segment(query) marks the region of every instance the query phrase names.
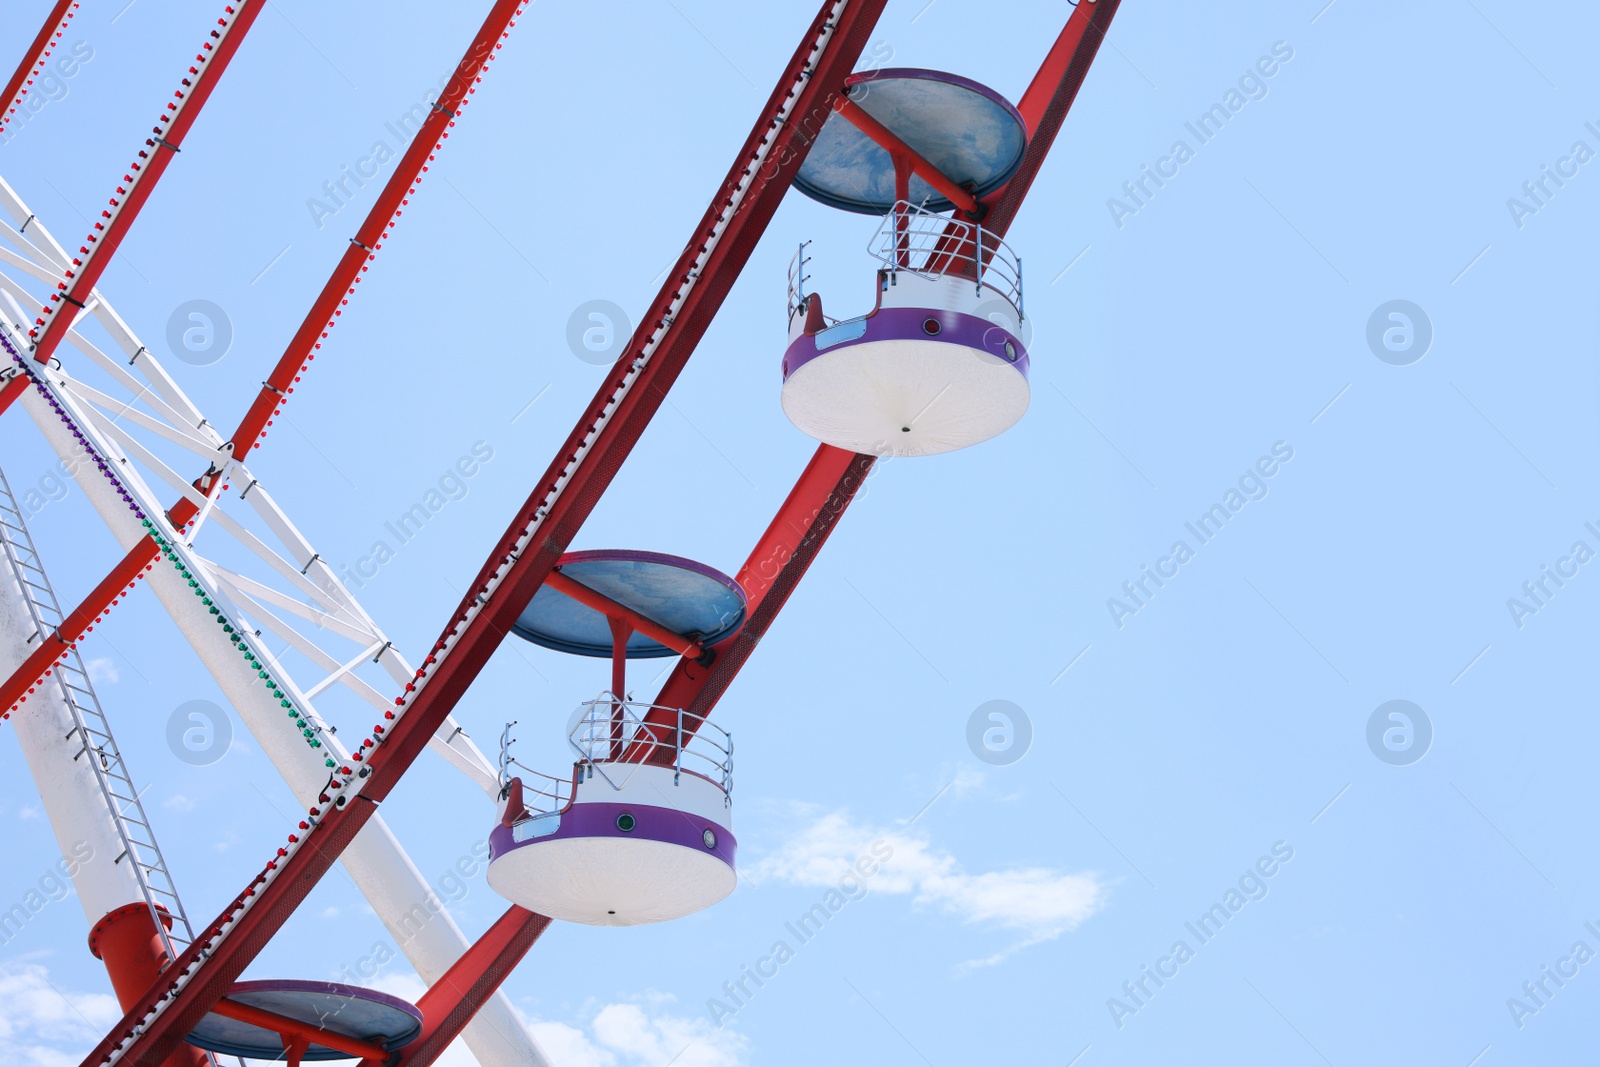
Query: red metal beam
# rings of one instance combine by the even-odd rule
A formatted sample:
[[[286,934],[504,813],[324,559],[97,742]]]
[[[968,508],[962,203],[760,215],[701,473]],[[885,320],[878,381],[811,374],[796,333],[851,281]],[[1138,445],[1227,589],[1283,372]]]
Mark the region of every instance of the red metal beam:
[[[964,211],[975,212],[980,204],[971,194],[946,176],[933,164],[847,97],[841,97],[834,107],[837,112],[895,158],[907,161],[913,171],[943,196]]]
[[[29,378],[25,375],[17,373],[8,377],[0,387],[0,414],[4,413],[15,400],[19,398],[29,385]]]
[[[624,621],[634,631],[687,657],[696,658],[703,656],[705,650],[698,642],[673,632],[660,624],[562,573],[559,568],[554,568],[547,577],[545,584],[611,619]]]
[[[407,692],[397,700],[398,716],[368,749],[364,781],[354,799],[310,821],[310,829],[254,880],[167,971],[175,978],[158,984],[83,1061],[85,1067],[98,1067],[120,1051],[123,1061],[153,1067],[210,1008],[282,925],[403,775],[504,638],[634,446],[703,335],[775,212],[861,51],[887,0],[827,0],[813,23],[656,301],[552,464],[495,548]],[[352,780],[342,767],[336,791]]]
[[[187,134],[254,21],[267,0],[234,0],[209,36],[174,96],[176,102],[168,102],[135,160],[90,233],[55,292],[29,332],[35,360],[46,363],[73,323],[77,310],[84,307],[93,288]]]
[[[691,725],[704,721],[760,641],[870,471],[874,457],[848,453],[822,445],[737,576],[750,598],[750,617],[738,635],[717,649],[716,661],[707,669],[688,659],[681,660],[653,702],[664,708],[683,708]],[[1085,78],[1120,0],[1089,0],[1077,6],[1018,106],[1030,134],[1020,167],[1005,186],[983,199],[989,209],[984,228],[1003,238],[1049,151],[1063,120]],[[652,712],[645,721],[660,728],[676,725],[666,713]],[[646,748],[637,744],[625,755],[629,759],[650,758]]]
[[[212,1009],[213,1013],[273,1031],[283,1038],[286,1049],[297,1041],[307,1044],[316,1044],[345,1053],[352,1057],[376,1058],[380,1061],[389,1054],[382,1046],[346,1036],[309,1022],[299,1020],[223,997]]]
[[[424,1067],[437,1059],[496,990],[550,924],[550,918],[514,905],[431,986],[416,1003],[424,1018],[422,1033],[391,1059],[374,1057],[364,1060],[357,1067]]]
[[[34,651],[0,687],[0,708],[9,713],[16,710],[49,674],[59,660],[63,659],[80,638],[93,629],[93,624],[133,585],[137,578],[154,559],[158,551],[153,541],[145,537],[91,592],[80,605],[67,615],[53,633],[44,635]],[[148,555],[140,555],[139,549],[147,544],[150,548]]]
[[[990,209],[984,220],[985,229],[1004,237],[1055,140],[1061,126],[1084,81],[1119,5],[1121,0],[1092,0],[1079,3],[1017,106],[1028,129],[1028,142],[1021,165],[1006,185],[983,199]]]
[[[1078,4],[1018,104],[1029,137],[1021,164],[1005,185],[982,198],[987,210],[984,220],[985,232],[1003,239],[1054,142],[1061,125],[1083,83],[1121,0],[1091,0]],[[941,252],[930,257],[929,269],[937,271],[948,268],[948,262],[940,262],[940,254],[966,257],[969,270],[977,270],[974,243],[967,229],[956,231],[954,227],[946,235]]]
[[[79,6],[78,0],[58,0],[0,96],[0,130],[4,127],[15,113]]]
[[[716,660],[707,668],[688,658],[681,659],[653,702],[661,708],[684,708],[690,733],[703,722],[766,633],[872,469],[876,457],[854,453],[821,444],[739,572],[736,579],[745,590],[750,608],[746,623],[736,635],[715,647]],[[646,717],[652,739],[677,726],[676,715],[654,709]],[[671,760],[671,754],[639,741],[624,756],[625,760]]]

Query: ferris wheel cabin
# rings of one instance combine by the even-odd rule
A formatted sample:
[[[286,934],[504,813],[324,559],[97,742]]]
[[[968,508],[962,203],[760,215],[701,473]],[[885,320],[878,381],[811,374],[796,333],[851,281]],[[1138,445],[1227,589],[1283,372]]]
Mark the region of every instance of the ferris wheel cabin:
[[[746,597],[736,581],[696,562],[655,553],[602,551],[568,553],[519,618],[513,630],[527,640],[571,654],[612,658],[612,688],[578,707],[566,741],[575,758],[569,775],[549,775],[511,760],[509,726],[501,744],[501,821],[490,833],[489,885],[505,899],[555,919],[600,926],[631,926],[679,918],[708,907],[730,894],[737,883],[732,815],[732,737],[691,711],[631,701],[626,697],[625,660],[685,655],[709,666],[718,644],[733,637],[745,623]]]
[[[784,412],[799,430],[832,446],[882,456],[930,455],[968,447],[998,435],[1023,417],[1030,400],[1020,257],[984,226],[982,197],[1002,187],[1020,164],[1026,144],[1025,124],[1012,106],[990,89],[954,75],[910,68],[855,74],[794,182],[807,196],[844,211],[882,216],[869,251],[878,261],[872,311],[843,321],[826,316],[819,294],[806,292],[808,251],[803,243],[789,266],[788,340],[782,366]]]

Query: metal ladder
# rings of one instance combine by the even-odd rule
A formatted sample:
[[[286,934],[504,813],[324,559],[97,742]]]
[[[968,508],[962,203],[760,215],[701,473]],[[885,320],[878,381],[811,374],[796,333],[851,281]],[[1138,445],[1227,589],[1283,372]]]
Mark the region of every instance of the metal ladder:
[[[125,765],[77,649],[55,667],[53,677],[66,699],[75,729],[83,744],[74,760],[87,754],[124,849],[114,863],[129,860],[170,961],[177,959],[193,940],[193,932],[134,785]],[[6,478],[0,470],[0,545],[21,587],[37,631],[33,640],[43,640],[58,628],[64,617]],[[162,911],[171,918],[170,932],[162,919]]]

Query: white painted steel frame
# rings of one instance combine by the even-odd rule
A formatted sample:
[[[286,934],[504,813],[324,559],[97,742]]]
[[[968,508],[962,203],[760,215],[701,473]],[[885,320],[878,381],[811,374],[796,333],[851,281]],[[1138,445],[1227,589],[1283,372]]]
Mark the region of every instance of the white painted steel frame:
[[[410,681],[415,671],[246,466],[228,456],[223,439],[96,289],[65,339],[131,394],[126,402],[66,375],[58,355],[46,366],[30,362],[29,369],[100,452],[208,593],[233,618],[269,629],[328,673],[305,690],[257,639],[250,642],[336,762],[347,764],[350,755],[308,699],[338,682],[375,707],[390,708],[392,703],[352,670],[362,659],[373,658],[396,682]],[[328,779],[321,754],[308,748],[295,720],[290,719],[176,572],[161,561],[145,578],[303,806],[311,807]],[[468,946],[467,939],[379,816],[374,818],[341,857],[353,879],[425,983],[435,982]],[[165,483],[209,511],[204,512],[311,603],[220,567],[194,551],[191,539],[165,521],[165,504],[128,460],[135,459]],[[237,491],[294,559],[275,551],[158,458],[119,420],[175,443],[219,466],[230,463],[243,489]],[[483,1067],[544,1066],[548,1062],[504,996],[497,993],[462,1035]],[[0,228],[21,256],[34,256],[34,277],[66,263],[61,247],[5,181],[0,178],[0,206],[18,222],[18,231]],[[136,518],[92,464],[79,464],[74,477],[126,551],[145,535]],[[496,771],[452,717],[430,738],[430,746],[497,800]],[[20,401],[60,457],[71,460],[76,441],[36,390],[29,389]],[[364,651],[353,661],[331,653],[268,610],[268,604],[290,611],[332,635],[348,638]],[[92,314],[146,379],[141,382],[77,330]],[[0,291],[18,313],[35,294],[0,272]],[[8,331],[17,350],[28,351],[24,317]],[[158,418],[131,406],[143,402]]]

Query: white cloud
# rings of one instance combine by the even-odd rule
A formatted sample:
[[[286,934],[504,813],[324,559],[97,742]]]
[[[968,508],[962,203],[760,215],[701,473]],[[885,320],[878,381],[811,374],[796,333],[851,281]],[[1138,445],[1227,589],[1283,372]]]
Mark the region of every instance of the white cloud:
[[[561,1022],[533,1020],[529,1026],[537,1041],[557,1067],[667,1067],[741,1067],[748,1062],[748,1040],[733,1030],[720,1030],[703,1017],[679,1015],[668,1008],[671,997],[648,997],[645,1002],[610,1003],[596,1010],[580,1027]]]
[[[176,794],[162,802],[165,808],[182,812],[193,811],[196,805],[193,800],[182,794]]]
[[[31,804],[24,804],[19,811],[19,820],[32,820],[37,819],[41,816],[42,812],[38,806]]]
[[[86,664],[86,669],[91,681],[97,683],[115,683],[119,681],[119,673],[114,662],[110,659],[101,657],[88,660]]]
[[[748,1039],[730,1030],[719,1030],[703,1017],[682,1016],[670,1010],[671,996],[654,995],[631,1002],[607,1004],[572,1022],[522,1018],[554,1067],[667,1067],[745,1067],[748,1061]],[[426,989],[414,971],[402,970],[378,975],[364,984],[414,1003]],[[441,1067],[477,1067],[464,1042],[458,1038],[436,1062]]]
[[[874,828],[854,822],[844,810],[823,814],[793,836],[779,849],[750,868],[756,882],[769,879],[807,887],[834,888],[858,857],[874,855],[874,843],[880,857],[885,846],[893,852],[868,883],[869,892],[910,895],[916,905],[935,908],[968,924],[981,924],[1021,934],[1021,941],[994,955],[962,966],[978,966],[994,963],[1028,945],[1051,940],[1073,930],[1104,907],[1109,887],[1094,871],[1074,874],[1047,868],[1031,867],[969,874],[951,853],[933,846],[925,837],[899,829]]]
[[[0,962],[0,1002],[6,1006],[0,1017],[0,1064],[27,1064],[31,1067],[74,1067],[122,1014],[114,997],[109,994],[72,992],[61,989],[52,982],[45,967],[25,961]]]
[[[958,797],[980,789],[985,783],[986,777],[982,771],[963,764],[957,768],[955,777],[951,783],[954,795]]]

